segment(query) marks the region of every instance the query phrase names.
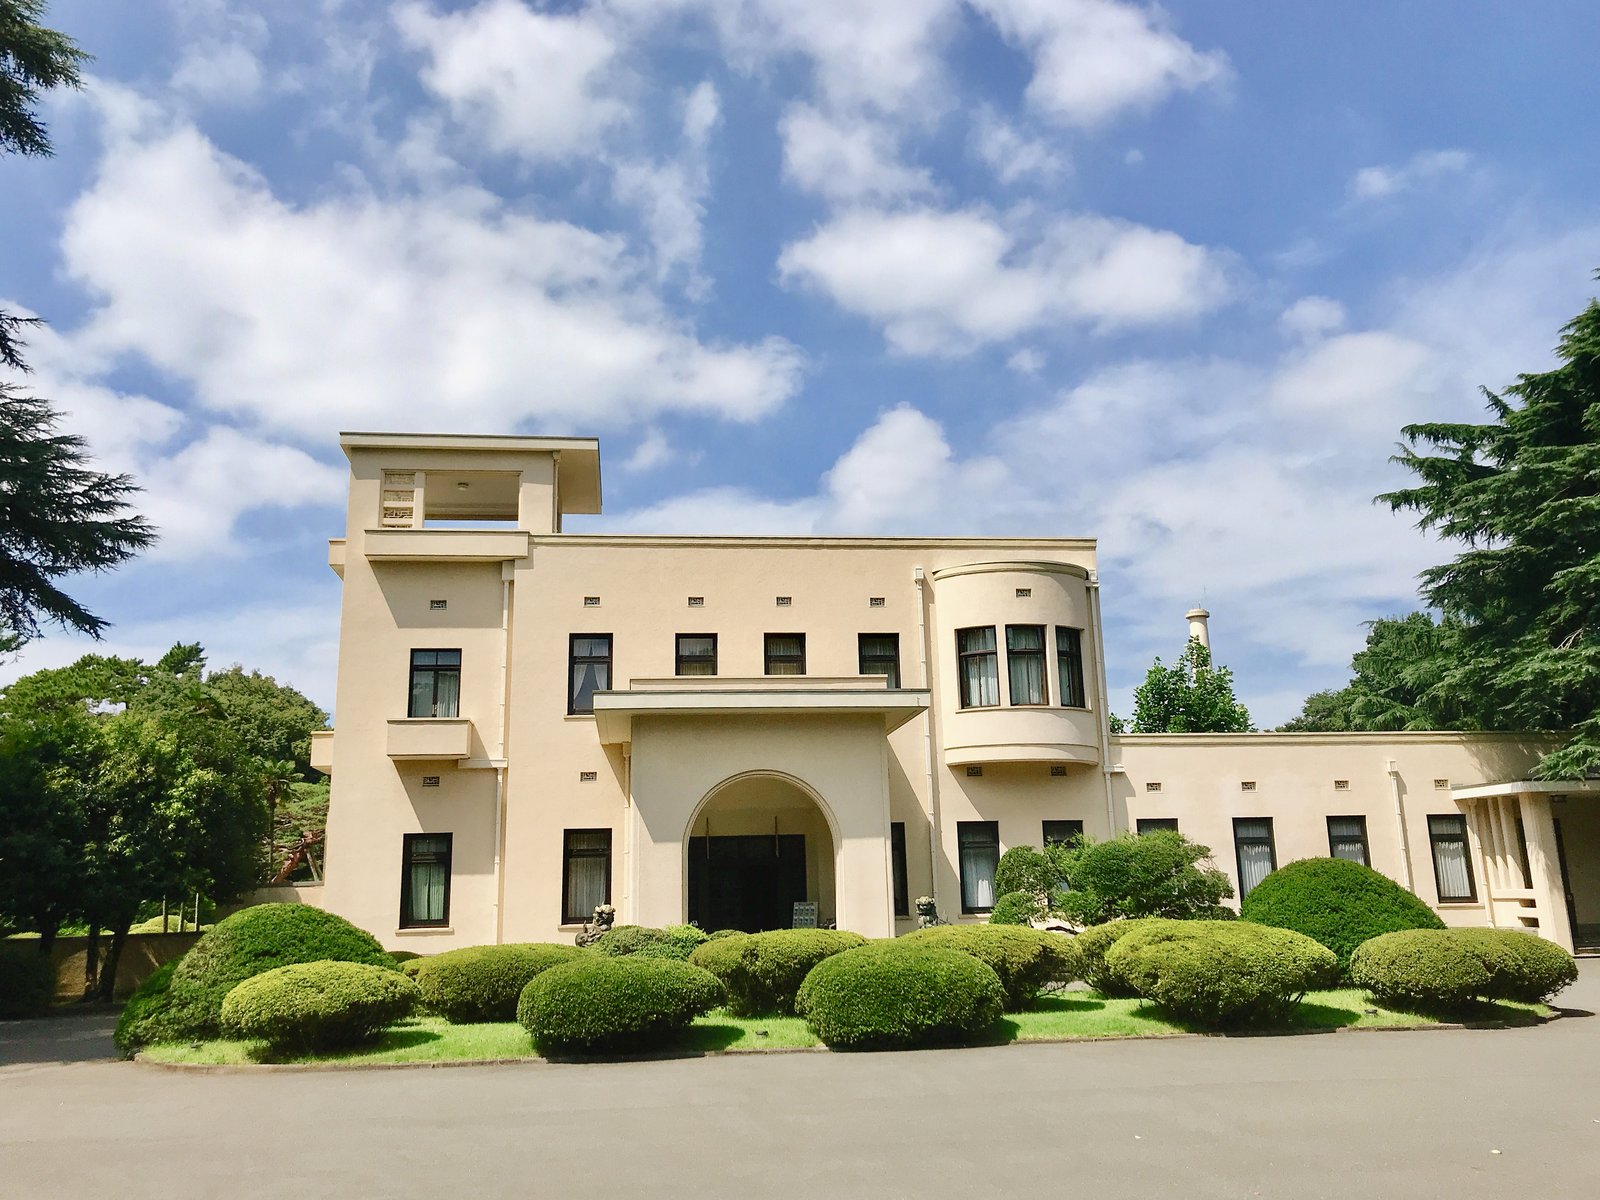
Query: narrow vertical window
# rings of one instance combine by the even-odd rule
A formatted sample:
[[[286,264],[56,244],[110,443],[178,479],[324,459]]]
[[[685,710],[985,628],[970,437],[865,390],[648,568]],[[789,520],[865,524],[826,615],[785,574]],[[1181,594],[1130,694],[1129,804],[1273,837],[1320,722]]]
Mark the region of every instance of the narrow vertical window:
[[[910,915],[906,841],[906,826],[904,822],[892,822],[890,827],[891,837],[891,856],[894,914],[898,917],[906,917]]]
[[[610,689],[612,681],[612,634],[575,634],[570,636],[569,651],[569,700],[568,713],[573,714],[593,713],[593,696],[595,692]]]
[[[457,717],[459,712],[461,653],[460,649],[419,649],[411,651],[408,716],[414,718]]]
[[[1042,824],[1042,839],[1044,846],[1055,845],[1067,846],[1083,836],[1084,822],[1080,820],[1044,820]]]
[[[403,837],[400,919],[400,928],[444,927],[448,925],[451,875],[452,834],[408,834]]]
[[[994,706],[999,704],[996,631],[993,626],[961,629],[957,631],[959,667],[960,702],[961,708]]]
[[[1177,818],[1139,818],[1136,822],[1136,833],[1141,836],[1148,833],[1163,831],[1179,832],[1179,824]]]
[[[765,637],[765,650],[764,654],[765,674],[770,676],[791,675],[802,675],[806,674],[805,637],[804,633],[767,633]]]
[[[993,821],[957,822],[959,861],[963,913],[987,912],[992,909],[995,901],[994,880],[999,858],[998,823]]]
[[[1439,902],[1476,902],[1475,886],[1470,861],[1465,818],[1460,815],[1428,816],[1428,827]]]
[[[883,634],[864,634],[858,634],[858,674],[863,675],[879,675],[887,677],[887,688],[898,688],[900,684],[898,635],[893,633]]]
[[[1011,705],[1042,705],[1048,702],[1045,672],[1045,627],[1034,625],[1007,625],[1006,630],[1007,654],[1010,700]]]
[[[570,829],[564,831],[563,844],[562,924],[580,924],[590,920],[596,907],[611,902],[611,855],[612,833],[611,829]]]
[[[1272,820],[1268,818],[1234,818],[1234,828],[1239,884],[1239,896],[1241,900],[1276,867]]]
[[[717,672],[717,638],[715,634],[677,634],[676,638],[675,657],[675,674],[679,676],[715,676]]]
[[[1370,866],[1367,836],[1366,818],[1362,816],[1328,816],[1327,822],[1330,856]]]
[[[1057,655],[1059,703],[1064,707],[1086,707],[1084,668],[1082,652],[1082,632],[1079,628],[1057,626],[1055,631]]]

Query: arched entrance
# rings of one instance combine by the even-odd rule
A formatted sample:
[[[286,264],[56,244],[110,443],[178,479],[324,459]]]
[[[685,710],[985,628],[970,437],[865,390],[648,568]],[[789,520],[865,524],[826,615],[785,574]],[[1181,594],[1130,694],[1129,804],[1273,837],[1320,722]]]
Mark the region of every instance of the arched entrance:
[[[714,787],[692,818],[686,840],[687,918],[707,931],[726,928],[754,931],[792,927],[796,904],[816,904],[818,925],[828,926],[835,922],[835,837],[829,816],[813,792],[792,777],[776,773],[756,772],[738,775]]]

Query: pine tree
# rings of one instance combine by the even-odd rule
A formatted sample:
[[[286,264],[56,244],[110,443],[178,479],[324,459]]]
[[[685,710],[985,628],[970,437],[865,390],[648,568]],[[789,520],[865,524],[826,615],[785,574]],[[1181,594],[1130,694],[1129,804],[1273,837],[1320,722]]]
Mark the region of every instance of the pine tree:
[[[1493,419],[1486,424],[1434,423],[1405,426],[1406,443],[1395,460],[1413,471],[1421,483],[1378,497],[1381,502],[1419,514],[1418,525],[1466,546],[1453,560],[1423,572],[1421,592],[1427,603],[1461,626],[1451,662],[1428,692],[1428,703],[1475,713],[1485,727],[1574,732],[1569,744],[1540,763],[1540,773],[1547,778],[1575,778],[1600,767],[1600,303],[1593,302],[1561,331],[1558,368],[1523,376],[1500,394],[1483,389]]]

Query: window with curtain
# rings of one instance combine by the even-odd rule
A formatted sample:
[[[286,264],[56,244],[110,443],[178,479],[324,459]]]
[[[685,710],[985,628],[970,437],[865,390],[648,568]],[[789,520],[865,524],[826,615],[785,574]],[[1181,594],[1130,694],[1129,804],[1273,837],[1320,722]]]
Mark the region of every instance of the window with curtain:
[[[679,676],[715,676],[717,672],[717,639],[715,634],[677,634],[676,638],[675,659],[675,674]]]
[[[1084,834],[1084,822],[1080,820],[1044,820],[1042,824],[1042,839],[1044,845],[1068,845]]]
[[[1177,832],[1179,828],[1178,820],[1174,818],[1139,818],[1136,822],[1136,834],[1141,835],[1162,830]]]
[[[764,654],[765,674],[770,676],[801,675],[806,674],[805,637],[804,633],[767,633],[765,637],[765,650]]]
[[[610,689],[612,680],[612,634],[576,634],[571,636],[569,647],[569,714],[593,713],[593,695],[597,691]]]
[[[891,822],[891,853],[894,912],[897,917],[905,917],[910,915],[906,841],[906,826],[904,822]]]
[[[1272,820],[1264,818],[1235,818],[1234,827],[1239,883],[1239,896],[1241,900],[1276,867]]]
[[[1364,865],[1370,865],[1369,861],[1366,820],[1365,816],[1328,816],[1327,822],[1330,856],[1344,859]]]
[[[564,831],[562,924],[578,924],[590,921],[596,907],[610,903],[611,889],[611,855],[612,833],[611,829],[570,829]]]
[[[453,718],[459,716],[461,653],[460,649],[419,649],[411,651],[408,716],[414,718],[446,717]]]
[[[995,901],[994,880],[999,858],[998,824],[994,822],[958,822],[957,826],[962,902],[962,912],[967,913],[987,912],[992,909]]]
[[[1461,815],[1428,816],[1428,826],[1439,902],[1472,902],[1476,900],[1475,886],[1470,860],[1465,817]]]
[[[898,634],[868,634],[858,634],[858,674],[886,676],[888,688],[898,688],[900,684]]]
[[[448,925],[451,868],[452,834],[410,834],[403,837],[400,928],[443,926]]]
[[[1007,625],[1006,630],[1007,654],[1010,701],[1012,705],[1042,705],[1048,702],[1045,674],[1045,627],[1033,625]]]
[[[998,663],[996,633],[993,626],[957,629],[959,672],[960,704],[962,708],[998,705]]]
[[[1055,631],[1057,655],[1059,704],[1068,707],[1086,707],[1083,655],[1082,657],[1082,632],[1079,628],[1057,626]]]

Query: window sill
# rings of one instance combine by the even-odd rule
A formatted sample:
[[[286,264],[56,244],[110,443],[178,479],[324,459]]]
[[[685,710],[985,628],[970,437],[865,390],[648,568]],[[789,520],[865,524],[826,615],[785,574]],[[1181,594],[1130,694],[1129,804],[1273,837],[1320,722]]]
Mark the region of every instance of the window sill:
[[[595,714],[591,712],[589,713],[569,713],[563,718],[568,721],[589,721],[591,722],[595,720]]]
[[[394,935],[403,937],[425,935],[454,935],[454,927],[444,926],[415,926],[398,928]]]
[[[961,706],[957,711],[964,712],[987,711],[1000,711],[1005,707],[998,704],[992,705],[973,705]]]
[[[1437,901],[1437,907],[1455,909],[1477,908],[1483,906],[1481,901],[1474,899],[1461,899],[1459,900],[1441,900]]]

